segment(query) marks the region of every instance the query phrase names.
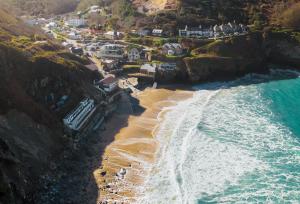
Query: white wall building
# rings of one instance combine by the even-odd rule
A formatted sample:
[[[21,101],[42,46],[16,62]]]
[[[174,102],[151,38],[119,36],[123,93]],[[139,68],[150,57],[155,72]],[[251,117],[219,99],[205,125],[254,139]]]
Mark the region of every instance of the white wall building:
[[[103,58],[116,59],[120,59],[124,58],[124,47],[123,45],[113,44],[106,44],[108,45],[103,45],[97,53],[98,54],[96,54],[98,58]]]
[[[87,23],[85,19],[79,18],[73,18],[75,19],[71,19],[67,20],[65,24],[68,26],[75,27],[83,27],[87,25]]]
[[[133,48],[129,50],[128,53],[128,58],[129,62],[134,62],[141,59],[140,51],[136,48]]]
[[[101,11],[100,7],[98,5],[94,5],[90,7],[89,12],[90,13],[100,13]]]
[[[72,40],[77,40],[81,39],[81,35],[78,34],[74,32],[70,32],[68,35],[68,38]]]
[[[45,27],[51,30],[57,28],[58,26],[56,22],[51,22],[47,24],[46,23]]]
[[[123,33],[115,31],[109,31],[105,33],[104,32],[104,37],[108,39],[114,40],[122,38],[123,34]]]
[[[162,54],[169,55],[181,55],[183,52],[182,46],[178,43],[167,43],[163,45],[162,50]]]
[[[163,30],[161,29],[153,29],[152,34],[154,36],[162,36],[163,34]]]
[[[113,75],[109,75],[107,76],[103,79],[96,83],[96,87],[97,85],[98,87],[103,89],[105,92],[110,93],[117,89],[118,85],[118,81]]]
[[[157,65],[155,64],[151,65],[153,64],[145,64],[141,66],[140,71],[142,73],[152,77],[155,77]]]
[[[214,36],[214,32],[212,28],[209,28],[203,29],[202,26],[200,26],[197,28],[188,28],[188,26],[186,26],[184,30],[179,30],[179,36],[182,37],[197,37],[195,38],[208,37],[206,38],[212,37]]]
[[[66,126],[72,130],[79,130],[87,120],[89,115],[93,111],[95,106],[94,101],[94,100],[87,98],[82,101],[79,104],[76,109],[75,109],[63,119],[63,121]]]

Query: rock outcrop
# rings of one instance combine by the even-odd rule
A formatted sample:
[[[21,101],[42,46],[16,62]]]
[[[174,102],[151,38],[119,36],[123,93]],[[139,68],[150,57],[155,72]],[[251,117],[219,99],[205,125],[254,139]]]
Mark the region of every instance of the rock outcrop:
[[[192,82],[199,82],[224,79],[231,79],[253,72],[265,72],[268,68],[268,64],[280,65],[284,68],[289,68],[300,69],[300,46],[298,41],[291,37],[291,34],[282,34],[270,32],[262,33],[258,32],[247,35],[238,37],[234,37],[224,40],[216,41],[193,51],[194,57],[189,57],[184,59],[186,72],[188,73],[188,80]]]
[[[65,113],[73,109],[77,104],[91,89],[89,85],[95,78],[95,74],[87,69],[85,69],[81,59],[67,52],[54,42],[50,42],[45,46],[34,43],[35,39],[30,32],[23,32],[19,29],[14,29],[25,25],[4,11],[0,10],[0,15],[6,17],[1,19],[0,27],[1,39],[6,39],[1,41],[0,46],[0,171],[0,203],[18,204],[19,203],[33,203],[33,193],[43,187],[39,181],[41,176],[55,167],[55,162],[60,160],[62,155],[63,150],[67,147],[69,140],[65,138],[63,131],[62,119]],[[62,108],[58,109],[57,104],[61,97],[66,95],[69,97],[69,102],[66,102]],[[1,27],[6,24],[9,28],[3,27]],[[26,44],[21,42],[26,41]]]
[[[192,57],[185,58],[184,60],[189,78],[190,82],[196,82],[214,80],[225,79],[237,77],[251,72],[260,72],[265,71],[266,64],[265,55],[263,51],[262,39],[260,35],[252,34],[253,35],[234,37],[229,39],[216,41],[209,44],[193,51],[196,56]]]

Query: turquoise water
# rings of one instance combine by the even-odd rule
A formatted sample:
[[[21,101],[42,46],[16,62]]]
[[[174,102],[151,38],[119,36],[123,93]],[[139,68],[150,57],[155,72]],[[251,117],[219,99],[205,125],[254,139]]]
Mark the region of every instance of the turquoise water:
[[[140,203],[184,204],[191,203],[300,203],[300,78],[296,77],[297,73],[286,71],[278,71],[268,75],[250,75],[234,82],[205,84],[195,87],[196,91],[193,98],[179,104],[167,113],[157,136],[161,143],[160,160],[153,169],[145,188]]]

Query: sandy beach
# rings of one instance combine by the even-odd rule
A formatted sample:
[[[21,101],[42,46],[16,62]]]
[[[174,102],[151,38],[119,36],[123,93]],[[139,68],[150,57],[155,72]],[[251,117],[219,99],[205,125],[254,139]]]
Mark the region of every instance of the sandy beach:
[[[117,201],[119,203],[134,203],[138,197],[142,186],[153,165],[157,161],[156,154],[161,146],[155,138],[155,131],[159,126],[163,119],[163,115],[167,107],[171,107],[175,105],[180,101],[188,98],[193,95],[191,91],[160,89],[146,89],[138,94],[136,102],[140,108],[136,111],[136,106],[131,100],[129,96],[123,95],[118,111],[114,115],[110,122],[106,125],[106,129],[103,134],[103,138],[107,134],[111,134],[110,131],[118,122],[122,122],[127,116],[127,122],[122,129],[114,135],[114,140],[106,147],[101,160],[101,164],[93,173],[94,178],[99,190],[98,199],[98,203],[104,202],[112,203]]]

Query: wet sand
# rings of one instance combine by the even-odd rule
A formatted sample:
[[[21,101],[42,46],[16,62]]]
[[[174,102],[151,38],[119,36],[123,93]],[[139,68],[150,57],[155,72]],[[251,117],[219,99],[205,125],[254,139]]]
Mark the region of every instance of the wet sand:
[[[106,134],[111,134],[109,130],[117,126],[118,121],[124,121],[124,117],[128,117],[127,122],[127,126],[121,129],[118,133],[114,135],[114,141],[107,146],[102,157],[102,162],[98,168],[93,173],[97,185],[99,190],[98,203],[106,201],[111,204],[116,201],[119,203],[134,203],[138,197],[141,188],[150,171],[152,166],[157,161],[156,154],[161,146],[155,138],[155,131],[159,126],[163,119],[165,108],[173,106],[178,102],[193,96],[191,91],[160,89],[147,89],[138,94],[139,105],[145,110],[138,114],[128,96],[122,96],[121,106],[110,122],[106,126],[106,131],[101,135],[106,138]]]

